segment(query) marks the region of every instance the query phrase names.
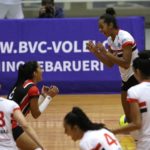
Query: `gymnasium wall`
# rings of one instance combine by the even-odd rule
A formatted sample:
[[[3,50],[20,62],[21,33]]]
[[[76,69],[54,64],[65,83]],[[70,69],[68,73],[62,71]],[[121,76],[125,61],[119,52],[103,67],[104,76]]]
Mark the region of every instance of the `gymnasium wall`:
[[[100,41],[107,46],[106,37],[101,34],[98,29],[98,18],[66,18],[64,19],[35,19],[13,20],[0,20],[0,88],[0,94],[7,94],[9,90],[12,86],[16,80],[17,76],[17,70],[19,65],[27,61],[34,60],[38,61],[41,66],[43,70],[43,82],[39,83],[38,85],[40,88],[42,84],[50,85],[51,84],[56,84],[60,89],[60,93],[64,94],[65,93],[113,93],[120,92],[120,87],[121,81],[117,65],[110,69],[105,66],[94,57],[86,48],[86,43],[90,40],[96,42]],[[135,38],[139,50],[145,49],[145,40],[144,17],[131,16],[133,17],[118,17],[119,28],[129,31]]]

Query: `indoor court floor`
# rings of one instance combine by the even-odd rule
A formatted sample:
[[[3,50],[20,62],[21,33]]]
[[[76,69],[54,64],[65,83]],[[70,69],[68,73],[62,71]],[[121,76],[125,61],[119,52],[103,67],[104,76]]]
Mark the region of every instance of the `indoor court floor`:
[[[122,107],[120,101],[120,95],[118,94],[102,94],[90,95],[86,94],[88,95],[60,95],[54,98],[48,108],[39,118],[35,120],[29,115],[27,118],[29,122],[34,128],[37,132],[44,145],[45,145],[48,150],[79,150],[78,143],[71,140],[71,138],[64,134],[63,123],[63,119],[66,113],[70,111],[71,110],[73,106],[78,106],[82,108],[91,119],[92,121],[97,122],[101,122],[105,123],[108,128],[112,129],[118,127],[119,127],[119,119],[120,117],[123,113]],[[129,135],[117,135],[118,138],[121,143],[123,150],[135,150],[135,144],[133,138]]]

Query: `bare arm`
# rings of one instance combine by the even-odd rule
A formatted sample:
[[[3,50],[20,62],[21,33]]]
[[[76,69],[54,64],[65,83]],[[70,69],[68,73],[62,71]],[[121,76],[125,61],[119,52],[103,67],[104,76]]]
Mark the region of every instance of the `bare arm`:
[[[33,128],[29,126],[25,118],[20,110],[15,110],[13,114],[14,117],[17,122],[21,125],[24,130],[33,140],[33,142],[34,140],[36,144],[44,150],[44,149],[41,143],[39,138]]]
[[[132,54],[132,46],[128,46],[124,48],[123,51],[123,57],[121,58],[116,56],[109,52],[106,53],[106,54],[108,57],[113,63],[118,65],[123,68],[128,69],[130,65]]]
[[[139,106],[137,102],[133,102],[135,103],[130,103],[130,111],[132,122],[130,123],[126,126],[118,129],[112,130],[112,132],[116,134],[128,132],[136,130],[141,128],[142,123],[140,111]]]
[[[30,101],[30,108],[32,116],[36,119],[37,118],[41,115],[41,111],[40,113],[39,109],[38,98],[40,97],[33,97]]]
[[[30,102],[30,107],[31,113],[34,118],[38,118],[41,114],[41,110],[40,112],[41,108],[39,107],[43,106],[42,107],[43,112],[48,105],[53,97],[55,97],[59,92],[58,88],[55,86],[50,87],[48,90],[47,88],[47,86],[43,97],[43,101],[42,99],[39,103],[39,97],[33,97]],[[46,97],[49,96],[52,98],[48,100]],[[46,103],[46,104],[43,103],[47,102]],[[44,109],[43,107],[44,105]]]
[[[107,51],[106,50],[101,43],[100,43],[96,45],[93,45],[95,44],[91,41],[90,40],[88,44],[87,42],[87,50],[88,48],[90,52],[91,51],[96,57],[96,59],[97,57],[99,61],[100,61],[109,67],[112,67],[114,65],[107,55],[106,54]],[[101,48],[103,49],[103,52],[98,50]]]

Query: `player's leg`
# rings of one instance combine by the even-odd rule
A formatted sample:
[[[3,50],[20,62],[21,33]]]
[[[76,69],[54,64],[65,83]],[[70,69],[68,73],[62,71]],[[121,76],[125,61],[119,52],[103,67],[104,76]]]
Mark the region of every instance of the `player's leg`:
[[[25,132],[23,133],[17,138],[16,142],[18,147],[22,150],[41,150],[41,148],[39,148],[39,146],[28,136]]]
[[[127,101],[127,91],[121,91],[121,100],[123,109],[127,120],[127,122],[131,122],[130,111],[129,103]]]
[[[15,127],[17,128],[13,128],[12,132],[13,130],[13,136],[15,140],[18,147],[22,150],[37,150],[35,149],[40,150],[42,149],[40,148],[39,147],[27,134],[26,134],[20,126]],[[37,149],[38,148],[40,149]]]
[[[121,94],[121,99],[124,112],[126,116],[128,122],[130,123],[131,122],[130,107],[128,102],[127,101],[127,92],[129,88],[133,86],[138,84],[138,82],[134,76],[133,74],[129,79],[125,82],[122,81]]]

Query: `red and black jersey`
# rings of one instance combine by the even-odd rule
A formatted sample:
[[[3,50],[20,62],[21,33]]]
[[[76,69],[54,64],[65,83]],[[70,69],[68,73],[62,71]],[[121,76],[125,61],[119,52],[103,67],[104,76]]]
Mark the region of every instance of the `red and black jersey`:
[[[39,94],[39,90],[38,88],[32,80],[26,80],[22,86],[15,87],[8,96],[8,100],[9,99],[14,101],[20,106],[21,110],[25,116],[29,113],[30,109],[30,102],[31,98],[38,96],[39,96],[40,92]]]

